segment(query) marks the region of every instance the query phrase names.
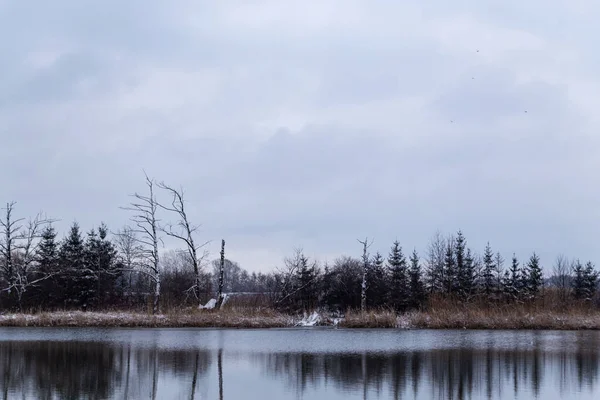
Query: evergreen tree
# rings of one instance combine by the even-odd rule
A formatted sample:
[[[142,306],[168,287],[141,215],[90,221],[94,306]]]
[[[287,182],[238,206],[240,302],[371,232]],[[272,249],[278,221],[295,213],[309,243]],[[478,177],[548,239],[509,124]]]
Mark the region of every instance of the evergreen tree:
[[[417,251],[414,249],[410,259],[410,268],[409,272],[410,282],[410,306],[413,308],[417,308],[421,307],[425,300],[425,288],[423,283],[419,257]]]
[[[455,239],[454,244],[455,280],[454,278],[453,290],[458,293],[462,297],[464,297],[466,293],[466,288],[465,286],[466,282],[464,282],[465,277],[466,259],[465,261],[466,253],[466,240],[461,230],[459,230]]]
[[[59,252],[58,245],[56,241],[56,232],[52,225],[48,225],[42,232],[39,245],[36,251],[36,259],[38,266],[36,279],[41,279],[45,277],[51,277],[41,281],[33,291],[38,303],[43,307],[56,307],[60,298],[60,294],[56,287],[57,277],[55,276],[59,271]]]
[[[305,254],[300,254],[297,282],[298,298],[300,305],[303,311],[309,311],[316,307],[318,298],[318,290],[319,284],[318,280],[319,276],[319,271],[316,262],[309,262],[308,258],[303,255]]]
[[[99,274],[98,277],[98,299],[99,305],[106,304],[109,300],[117,298],[121,294],[117,287],[117,283],[122,276],[117,260],[117,251],[115,246],[108,237],[108,228],[103,222],[98,229],[97,256],[97,262]]]
[[[485,249],[483,257],[482,285],[482,290],[486,297],[489,299],[494,292],[495,284],[496,283],[495,278],[496,267],[494,261],[494,255],[490,246],[489,242],[488,242]]]
[[[586,299],[590,301],[594,298],[597,290],[598,284],[599,273],[596,271],[592,262],[588,261],[586,264],[584,272],[584,285],[585,289]]]
[[[521,291],[522,287],[521,282],[522,282],[521,277],[522,276],[521,271],[517,257],[513,254],[511,265],[509,269],[505,273],[503,282],[504,292],[507,297],[513,300],[521,299]]]
[[[395,240],[388,257],[388,266],[390,281],[390,296],[391,304],[397,311],[405,311],[408,305],[410,298],[410,289],[408,277],[408,270],[406,260],[399,242]]]
[[[388,299],[387,276],[384,263],[385,262],[383,257],[378,251],[370,263],[370,267],[367,271],[367,280],[368,284],[367,289],[367,307],[372,308],[381,307],[386,304]]]
[[[463,300],[468,300],[472,296],[475,291],[476,287],[476,262],[474,257],[471,252],[471,250],[467,248],[462,267],[459,271],[458,281],[459,289],[459,293]]]
[[[523,276],[523,284],[525,291],[526,296],[531,300],[533,300],[538,297],[540,291],[543,285],[543,276],[542,269],[540,265],[540,260],[536,253],[533,253],[528,262],[525,268]]]
[[[583,266],[579,260],[576,260],[573,264],[572,270],[573,280],[572,278],[573,296],[574,298],[579,300],[584,299],[586,295],[584,274],[585,274]]]
[[[61,289],[64,296],[63,300],[65,306],[84,306],[89,296],[90,279],[86,269],[85,250],[83,240],[78,223],[74,223],[71,228],[69,234],[63,241],[60,246],[59,255],[61,275],[61,281],[64,286]]]
[[[594,298],[597,289],[598,281],[598,273],[591,262],[586,262],[585,268],[578,259],[573,266],[573,278],[572,282],[573,288],[573,295],[575,299],[590,301]]]
[[[444,264],[444,272],[443,281],[444,289],[447,294],[451,294],[455,292],[457,287],[457,265],[455,256],[454,251],[453,241],[449,241],[447,244],[445,257]]]

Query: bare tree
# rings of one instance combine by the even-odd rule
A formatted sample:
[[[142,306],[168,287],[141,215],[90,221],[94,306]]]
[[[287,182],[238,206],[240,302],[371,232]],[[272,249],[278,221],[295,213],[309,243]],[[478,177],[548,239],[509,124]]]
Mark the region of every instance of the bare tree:
[[[2,238],[0,241],[0,255],[2,258],[2,272],[6,281],[6,287],[1,290],[9,293],[16,292],[19,310],[21,310],[23,294],[31,287],[42,281],[50,278],[53,275],[50,273],[39,276],[30,281],[31,274],[35,261],[35,256],[41,234],[42,228],[55,221],[42,216],[41,212],[24,224],[25,218],[14,219],[12,215],[16,202],[11,202],[6,204],[4,218],[0,220],[0,226]]]
[[[225,255],[225,241],[226,240],[222,239],[221,244],[220,261],[219,270],[218,293],[217,300],[217,304],[216,306],[219,310],[223,302],[223,293],[224,277]]]
[[[552,283],[555,284],[559,292],[559,296],[562,303],[564,304],[567,299],[570,286],[570,277],[571,267],[572,263],[568,259],[567,257],[561,254],[557,256],[554,264],[553,269]]]
[[[136,269],[140,267],[144,249],[137,237],[135,230],[129,226],[125,226],[115,233],[115,244],[119,254],[119,259],[125,270],[129,271],[129,279],[128,283],[130,290],[132,285],[132,276]]]
[[[160,207],[167,211],[173,212],[178,216],[178,220],[176,224],[169,224],[161,228],[168,236],[176,238],[182,241],[186,244],[187,250],[192,264],[195,277],[195,283],[191,288],[198,302],[200,298],[201,282],[201,268],[204,261],[208,255],[208,250],[201,251],[209,242],[198,244],[194,238],[200,226],[191,224],[185,208],[184,192],[182,188],[178,190],[162,182],[157,185],[169,193],[172,197],[170,206],[159,204]]]
[[[502,283],[503,275],[504,267],[503,269],[504,261],[505,261],[503,257],[500,252],[497,252],[495,258],[495,263],[494,261],[495,267],[496,287],[496,291],[498,296],[501,294],[502,290]]]
[[[368,243],[368,237],[364,241],[358,240],[359,243],[363,245],[362,266],[362,274],[361,297],[361,310],[363,313],[366,309],[367,297],[367,284],[368,286],[367,278],[367,274],[369,266],[369,257],[368,250],[371,245],[374,242]]]
[[[161,239],[159,235],[159,220],[157,217],[157,210],[159,206],[154,191],[155,184],[154,180],[145,175],[148,191],[148,195],[143,195],[136,193],[131,196],[135,198],[128,207],[123,207],[124,210],[132,211],[134,214],[131,219],[135,226],[131,231],[135,233],[134,238],[142,248],[141,256],[143,260],[141,269],[134,269],[130,271],[142,273],[149,277],[154,283],[154,291],[153,314],[159,313],[160,309],[161,278],[158,246]]]
[[[445,278],[444,275],[444,267],[445,253],[447,245],[446,240],[440,231],[437,231],[430,240],[427,250],[426,271],[426,279],[428,288],[430,292],[439,292],[443,291],[443,286]]]

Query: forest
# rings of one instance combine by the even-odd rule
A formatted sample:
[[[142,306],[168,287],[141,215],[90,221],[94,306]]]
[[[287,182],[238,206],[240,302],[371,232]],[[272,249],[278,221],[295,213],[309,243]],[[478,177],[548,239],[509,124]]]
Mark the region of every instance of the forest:
[[[197,226],[189,222],[183,191],[146,177],[148,194],[134,194],[132,204],[122,208],[131,214],[131,223],[113,232],[103,223],[84,231],[75,221],[62,238],[52,225],[55,221],[40,214],[28,220],[15,215],[17,202],[6,203],[0,221],[0,309],[6,312],[31,312],[65,310],[123,310],[146,311],[156,314],[166,310],[196,307],[215,297],[220,307],[227,301],[239,306],[268,308],[290,314],[306,313],[315,310],[337,313],[349,311],[384,310],[399,314],[414,310],[425,311],[442,302],[463,306],[473,305],[508,309],[527,305],[556,309],[575,306],[593,309],[598,305],[598,274],[592,262],[559,256],[545,267],[534,251],[527,260],[519,260],[514,254],[507,260],[489,244],[479,252],[470,248],[462,230],[448,236],[436,232],[422,254],[395,241],[385,254],[369,252],[372,244],[368,239],[358,240],[357,255],[341,255],[331,263],[322,264],[305,256],[301,249],[297,249],[270,273],[249,273],[235,261],[225,258],[224,247],[220,259],[210,260],[205,250],[206,242],[198,241]],[[182,245],[180,250],[164,250],[161,245],[163,235],[179,240]],[[157,200],[156,189],[169,194],[170,202],[162,203]],[[173,216],[176,222],[163,224],[159,213]]]

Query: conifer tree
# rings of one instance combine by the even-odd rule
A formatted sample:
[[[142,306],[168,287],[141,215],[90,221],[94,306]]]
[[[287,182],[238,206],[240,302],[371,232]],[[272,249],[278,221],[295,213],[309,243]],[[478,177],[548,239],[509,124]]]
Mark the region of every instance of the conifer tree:
[[[453,241],[449,241],[447,244],[444,263],[444,274],[443,279],[444,289],[447,294],[451,294],[455,292],[457,288],[457,270],[456,265],[457,265],[455,256],[454,251]]]
[[[466,289],[465,285],[468,283],[464,281],[466,276],[465,272],[466,264],[466,240],[462,232],[463,231],[458,230],[456,238],[454,242],[454,260],[455,270],[454,272],[455,276],[453,286],[453,290],[458,293],[461,297],[465,297]]]
[[[591,301],[594,297],[597,291],[599,274],[595,269],[591,261],[587,261],[584,272],[584,283],[586,299],[587,300]]]
[[[63,300],[65,306],[84,306],[89,296],[90,277],[86,270],[86,266],[84,242],[80,230],[79,226],[76,222],[72,225],[68,235],[61,244],[59,254],[61,274],[60,276],[63,287],[61,289],[64,296]]]
[[[582,300],[591,301],[596,293],[598,282],[598,273],[591,262],[587,262],[584,267],[578,259],[573,266],[573,278],[572,282],[573,290],[573,297],[578,300]]]
[[[526,296],[531,300],[533,300],[537,298],[541,289],[543,285],[543,276],[542,269],[540,265],[540,260],[535,251],[526,265],[523,276],[523,284],[525,291]]]
[[[463,265],[459,272],[458,280],[459,292],[460,295],[463,300],[468,300],[472,296],[475,291],[476,287],[476,262],[471,250],[467,248],[464,258]]]
[[[38,265],[36,280],[45,277],[52,276],[51,278],[39,282],[36,289],[33,290],[39,304],[45,307],[54,307],[58,305],[57,301],[60,297],[56,287],[57,278],[54,275],[59,272],[59,249],[56,240],[56,232],[52,225],[48,225],[42,232],[40,242],[36,251],[35,257]]]
[[[408,276],[408,271],[406,259],[403,253],[399,242],[395,240],[388,257],[388,266],[390,281],[390,296],[391,304],[397,311],[405,311],[408,305],[410,298],[410,290]]]
[[[413,308],[418,308],[424,303],[425,299],[425,289],[423,283],[419,257],[416,249],[414,249],[410,259],[410,268],[409,272],[410,282],[410,306]]]
[[[371,261],[370,266],[367,272],[367,280],[368,284],[367,291],[367,306],[371,308],[377,307],[381,307],[386,304],[388,297],[387,276],[385,266],[385,261],[382,255],[378,251]]]
[[[584,299],[586,294],[585,285],[584,272],[584,268],[580,261],[576,260],[573,264],[572,269],[572,273],[573,277],[572,281],[573,293],[573,297],[579,300]]]
[[[505,295],[512,300],[516,300],[521,298],[521,291],[522,287],[521,282],[522,282],[521,277],[522,276],[521,271],[517,257],[513,254],[511,265],[509,269],[505,273],[503,285]]]
[[[494,261],[494,255],[490,246],[489,242],[488,242],[484,251],[483,260],[482,283],[482,290],[486,297],[489,299],[494,292],[495,284],[495,277],[496,267]]]

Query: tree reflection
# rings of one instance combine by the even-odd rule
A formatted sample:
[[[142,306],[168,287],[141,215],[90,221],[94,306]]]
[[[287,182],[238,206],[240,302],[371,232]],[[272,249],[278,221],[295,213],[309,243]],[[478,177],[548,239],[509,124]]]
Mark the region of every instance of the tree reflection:
[[[282,380],[296,393],[302,394],[310,388],[317,388],[321,385],[332,385],[341,391],[359,393],[365,398],[368,392],[374,392],[376,398],[385,387],[393,399],[421,397],[441,399],[498,398],[502,396],[502,390],[506,388],[513,391],[515,396],[526,394],[537,397],[544,379],[561,391],[568,387],[579,391],[586,390],[592,392],[597,384],[600,363],[599,346],[582,339],[576,343],[575,347],[560,351],[544,352],[535,338],[529,347],[520,349],[474,349],[464,348],[408,352],[353,354],[311,354],[299,353],[257,354],[253,356],[254,363],[262,367],[265,375]]]
[[[98,342],[26,342],[13,341],[0,343],[0,385],[4,398],[9,399],[27,394],[30,398],[46,399],[115,398],[155,398],[159,389],[159,373],[177,376],[188,376],[193,379],[206,374],[211,364],[210,352],[198,350],[171,350],[155,348],[140,348],[132,349],[130,345],[109,344]]]

